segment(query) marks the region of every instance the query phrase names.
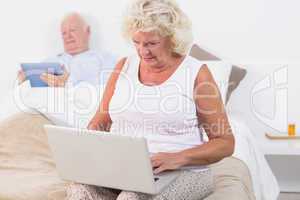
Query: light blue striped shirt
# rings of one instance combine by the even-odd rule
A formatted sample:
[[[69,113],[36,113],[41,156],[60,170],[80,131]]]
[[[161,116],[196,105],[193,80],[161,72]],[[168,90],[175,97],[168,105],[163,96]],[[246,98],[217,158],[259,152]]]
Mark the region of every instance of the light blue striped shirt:
[[[103,52],[99,52],[92,50],[87,50],[87,51],[74,55],[73,56],[67,53],[63,53],[51,58],[46,59],[45,62],[58,62],[65,66],[66,70],[70,73],[67,83],[68,84],[76,85],[81,82],[86,82],[94,85],[105,84],[108,79],[110,74],[114,67],[117,61],[116,57],[111,54]]]

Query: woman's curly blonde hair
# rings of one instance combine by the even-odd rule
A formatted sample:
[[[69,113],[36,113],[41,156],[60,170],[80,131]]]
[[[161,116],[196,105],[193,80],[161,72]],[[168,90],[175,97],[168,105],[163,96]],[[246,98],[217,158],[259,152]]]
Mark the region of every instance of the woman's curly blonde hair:
[[[128,9],[124,17],[123,30],[123,34],[126,39],[130,39],[135,32],[140,31],[147,32],[154,31],[158,32],[161,36],[165,37],[166,36],[170,37],[172,44],[172,51],[181,55],[185,55],[188,51],[193,40],[193,37],[191,27],[191,23],[189,19],[183,11],[182,11],[174,0],[134,0]]]

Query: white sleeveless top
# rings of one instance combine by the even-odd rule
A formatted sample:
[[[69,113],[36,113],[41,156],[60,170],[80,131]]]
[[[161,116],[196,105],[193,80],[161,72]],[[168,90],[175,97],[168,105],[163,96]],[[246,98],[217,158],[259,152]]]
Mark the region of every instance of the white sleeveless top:
[[[172,75],[166,81],[159,85],[148,86],[141,83],[138,76],[139,72],[139,66],[140,60],[138,56],[134,56],[128,57],[116,84],[115,90],[109,106],[109,113],[113,123],[111,129],[111,134],[121,134],[133,136],[144,137],[147,139],[148,146],[150,153],[165,152],[175,152],[203,144],[202,131],[198,127],[198,122],[196,114],[196,108],[193,96],[194,82],[199,70],[203,63],[187,55]]]

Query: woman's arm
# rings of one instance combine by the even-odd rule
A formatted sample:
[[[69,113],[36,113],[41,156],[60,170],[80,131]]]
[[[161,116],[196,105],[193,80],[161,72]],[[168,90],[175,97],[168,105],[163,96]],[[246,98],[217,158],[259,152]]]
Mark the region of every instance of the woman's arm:
[[[122,58],[117,64],[110,77],[107,83],[103,94],[102,99],[98,108],[97,111],[92,119],[89,123],[87,128],[89,129],[96,130],[105,131],[109,131],[112,123],[112,121],[109,114],[109,104],[113,95],[115,89],[116,83],[124,65],[126,60],[126,58]]]
[[[234,139],[221,97],[219,90],[207,66],[205,65],[200,69],[195,82],[194,93],[194,98],[197,109],[197,113],[199,124],[205,129],[210,141],[194,148],[187,149],[177,153],[159,153],[152,157],[152,163],[154,167],[159,167],[153,172],[158,173],[170,169],[176,169],[184,166],[201,165],[205,165],[213,163],[233,154],[234,148]]]
[[[195,165],[210,164],[218,161],[224,158],[233,154],[234,148],[234,139],[223,102],[222,101],[220,93],[216,84],[207,66],[203,65],[199,71],[195,85],[194,92],[195,96],[194,97],[197,108],[197,112],[199,124],[204,128],[210,141],[198,147],[186,150],[180,153],[187,159],[187,165]]]

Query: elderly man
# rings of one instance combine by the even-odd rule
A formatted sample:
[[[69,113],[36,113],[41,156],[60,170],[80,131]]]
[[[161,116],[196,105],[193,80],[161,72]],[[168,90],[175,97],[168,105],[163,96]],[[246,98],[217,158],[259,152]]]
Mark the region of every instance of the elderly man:
[[[112,55],[105,56],[105,61],[102,55],[98,52],[89,49],[90,27],[79,13],[69,13],[63,20],[61,24],[61,33],[65,52],[57,55],[56,57],[46,59],[45,62],[57,62],[61,64],[64,69],[64,74],[58,76],[46,73],[41,75],[41,79],[45,82],[50,86],[55,87],[62,87],[68,84],[75,85],[82,81],[88,82],[88,83],[96,85],[104,83],[107,76],[100,74],[101,70],[107,69],[110,66],[114,66],[114,60]],[[23,83],[26,79],[23,71],[19,71],[18,75],[19,83]],[[103,71],[104,75],[106,73]]]

